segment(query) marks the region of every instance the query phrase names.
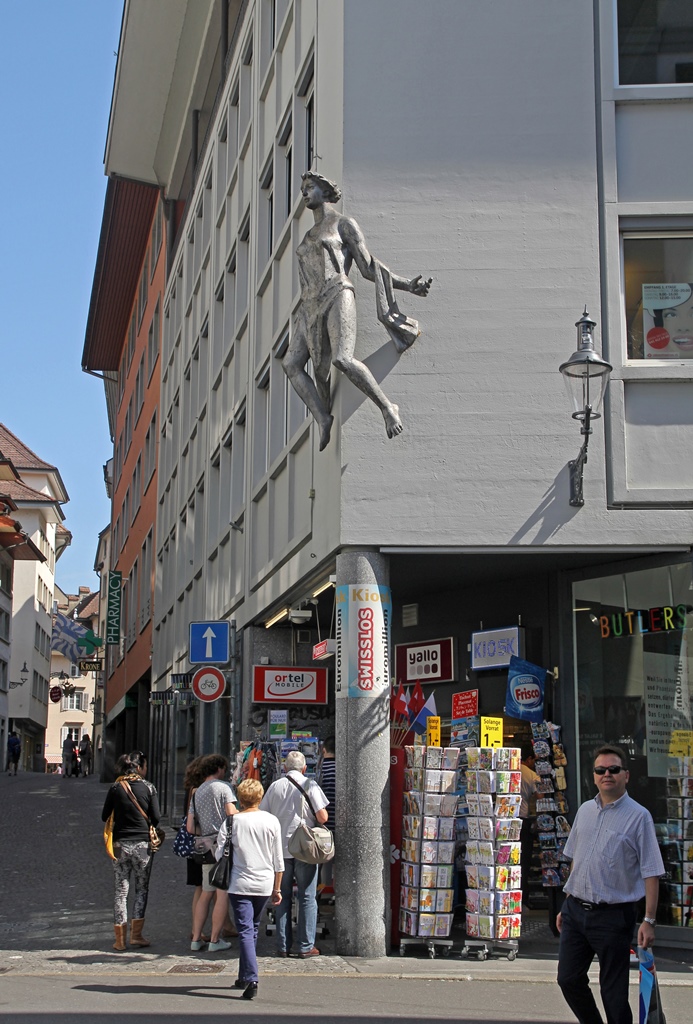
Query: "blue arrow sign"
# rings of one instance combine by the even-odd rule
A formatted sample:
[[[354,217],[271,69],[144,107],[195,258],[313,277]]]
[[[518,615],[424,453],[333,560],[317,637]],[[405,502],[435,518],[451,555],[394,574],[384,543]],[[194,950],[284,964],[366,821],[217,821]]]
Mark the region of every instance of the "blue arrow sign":
[[[208,621],[206,622],[191,622],[189,628],[189,660],[191,664],[227,664],[230,659],[230,623],[226,621]]]

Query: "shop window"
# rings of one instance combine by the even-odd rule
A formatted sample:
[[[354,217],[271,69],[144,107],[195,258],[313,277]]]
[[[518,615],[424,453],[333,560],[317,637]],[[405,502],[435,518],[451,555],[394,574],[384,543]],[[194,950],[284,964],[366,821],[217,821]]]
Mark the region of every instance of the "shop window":
[[[629,359],[693,359],[693,233],[674,233],[666,235],[627,234],[623,240],[623,249],[625,308]]]
[[[581,581],[573,585],[574,650],[577,691],[580,801],[595,796],[591,770],[594,750],[604,743],[615,743],[625,750],[630,762],[629,793],[652,813],[667,871],[658,917],[663,924],[677,925],[686,924],[684,907],[693,895],[693,837],[693,787],[689,792],[693,749],[693,573],[690,561],[671,565]]]
[[[619,81],[621,85],[693,83],[693,6],[686,0],[617,0],[619,65]]]

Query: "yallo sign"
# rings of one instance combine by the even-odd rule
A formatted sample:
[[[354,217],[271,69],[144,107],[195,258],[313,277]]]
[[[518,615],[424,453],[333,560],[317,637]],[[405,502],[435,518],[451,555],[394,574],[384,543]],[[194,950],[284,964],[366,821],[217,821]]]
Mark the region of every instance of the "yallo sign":
[[[390,689],[390,669],[389,654],[392,607],[390,588],[376,585],[345,585],[336,588],[336,638],[337,642],[336,675],[336,697],[359,697],[376,696]]]
[[[265,666],[253,666],[253,702],[258,703],[268,703],[327,704],[327,669],[307,667]]]
[[[410,683],[418,680],[436,682],[448,682],[456,680],[455,659],[455,639],[450,637],[423,642],[397,645],[395,649],[395,676],[397,683]]]

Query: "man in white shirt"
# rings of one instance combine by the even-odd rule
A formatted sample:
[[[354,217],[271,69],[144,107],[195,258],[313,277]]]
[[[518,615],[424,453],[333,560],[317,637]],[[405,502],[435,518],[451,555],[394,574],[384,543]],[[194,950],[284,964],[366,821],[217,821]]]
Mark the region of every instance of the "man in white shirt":
[[[288,842],[302,820],[310,827],[327,822],[328,800],[316,782],[305,779],[306,763],[304,755],[298,751],[290,751],[285,760],[286,775],[268,787],[259,808],[276,816],[281,826],[284,863],[284,872],[281,884],[282,901],[276,912],[277,936],[277,956],[287,957],[291,949],[292,939],[291,905],[293,886],[295,881],[298,894],[298,957],[303,959],[321,955],[315,944],[317,921],[317,905],[316,892],[319,866],[297,860],[288,852]],[[308,793],[316,812],[315,817],[294,782]]]

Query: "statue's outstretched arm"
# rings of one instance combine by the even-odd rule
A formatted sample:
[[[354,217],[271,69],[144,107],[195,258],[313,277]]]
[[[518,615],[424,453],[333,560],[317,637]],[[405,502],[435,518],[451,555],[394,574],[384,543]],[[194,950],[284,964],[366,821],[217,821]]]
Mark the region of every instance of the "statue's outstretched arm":
[[[358,224],[351,218],[343,217],[340,221],[340,231],[342,238],[359,270],[363,277],[370,281],[375,281],[375,275],[373,259],[367,248],[364,236]],[[389,271],[392,286],[396,289],[407,291],[417,295],[426,296],[430,288],[432,278],[424,281],[421,274],[412,279],[406,279]]]

